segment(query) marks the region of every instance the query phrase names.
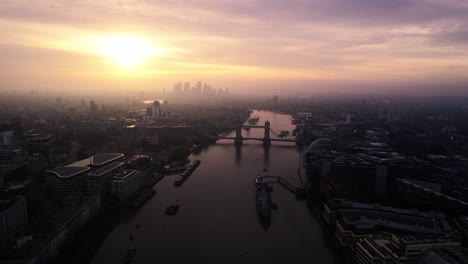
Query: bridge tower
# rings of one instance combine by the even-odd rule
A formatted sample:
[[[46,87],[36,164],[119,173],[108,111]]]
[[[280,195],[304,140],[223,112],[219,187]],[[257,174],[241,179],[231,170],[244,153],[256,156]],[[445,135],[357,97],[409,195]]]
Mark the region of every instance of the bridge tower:
[[[270,122],[267,120],[265,123],[264,128],[264,132],[263,145],[271,145],[270,130]]]
[[[237,145],[242,145],[243,143],[242,130],[242,126],[239,126],[236,130],[236,136],[234,140],[234,143]]]

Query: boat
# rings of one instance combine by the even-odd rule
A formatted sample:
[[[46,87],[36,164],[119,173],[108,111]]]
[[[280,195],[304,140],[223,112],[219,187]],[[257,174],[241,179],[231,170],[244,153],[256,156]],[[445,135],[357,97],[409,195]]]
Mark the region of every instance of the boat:
[[[196,160],[191,164],[190,164],[184,172],[178,176],[174,183],[175,186],[181,186],[186,179],[190,176],[201,163],[201,161],[200,160]]]
[[[268,189],[268,185],[266,179],[260,174],[256,176],[254,181],[256,193],[255,194],[256,207],[258,216],[259,216],[260,222],[265,229],[269,228],[271,220],[271,212],[272,206],[270,193]]]
[[[290,132],[286,130],[281,130],[279,136],[280,137],[287,137],[288,136]]]
[[[250,127],[244,127],[244,130],[249,131],[250,129]]]
[[[168,207],[167,206],[165,213],[167,215],[176,215],[180,207],[179,205],[172,205]]]
[[[254,125],[252,124],[257,124],[258,120],[259,122],[259,117],[252,117],[254,118],[250,118],[248,121],[248,123]]]
[[[134,248],[129,248],[126,255],[124,259],[124,262],[123,263],[127,264],[131,263],[133,259],[136,252],[136,249]]]
[[[182,175],[179,175],[175,181],[174,184],[176,186],[181,186],[185,179]]]

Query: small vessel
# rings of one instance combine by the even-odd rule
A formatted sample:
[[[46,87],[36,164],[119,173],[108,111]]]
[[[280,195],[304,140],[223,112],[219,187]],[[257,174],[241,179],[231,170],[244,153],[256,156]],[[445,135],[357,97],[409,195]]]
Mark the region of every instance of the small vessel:
[[[244,130],[249,131],[250,129],[250,127],[244,127]]]
[[[200,160],[196,160],[191,164],[190,164],[184,172],[178,176],[174,183],[175,186],[181,186],[186,179],[190,176],[201,163],[201,161]]]
[[[269,228],[271,220],[271,212],[272,206],[270,193],[268,189],[268,184],[264,177],[259,173],[254,180],[256,193],[255,192],[256,207],[259,218],[262,225],[265,229]]]
[[[288,136],[290,132],[286,130],[281,130],[279,136],[280,137],[287,137]]]
[[[167,216],[168,215],[173,215],[177,214],[178,211],[180,207],[179,205],[172,205],[168,207],[167,207],[165,212]]]
[[[182,175],[179,175],[175,181],[174,184],[176,186],[181,186],[185,179]]]
[[[136,252],[136,249],[134,248],[129,248],[126,255],[124,259],[124,262],[123,263],[127,264],[131,263],[133,259]]]
[[[257,124],[258,120],[259,122],[259,117],[252,117],[254,118],[250,118],[248,121],[249,124]]]

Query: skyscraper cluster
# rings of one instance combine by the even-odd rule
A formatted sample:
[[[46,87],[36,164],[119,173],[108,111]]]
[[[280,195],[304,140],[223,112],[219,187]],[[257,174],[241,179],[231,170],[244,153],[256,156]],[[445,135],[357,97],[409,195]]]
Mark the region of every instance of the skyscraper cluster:
[[[186,83],[179,82],[174,84],[173,89],[174,94],[180,95],[191,96],[202,96],[206,97],[215,96],[222,96],[229,95],[229,89],[227,88],[224,89],[222,88],[217,89],[211,86],[206,83],[201,84],[203,83],[200,81],[198,81],[195,86],[191,87],[189,82],[184,82]]]

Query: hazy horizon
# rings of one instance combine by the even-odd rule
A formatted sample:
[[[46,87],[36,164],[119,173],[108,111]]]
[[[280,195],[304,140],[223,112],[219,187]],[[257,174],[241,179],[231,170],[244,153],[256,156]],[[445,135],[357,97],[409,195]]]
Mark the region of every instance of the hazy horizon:
[[[7,0],[0,2],[0,28],[3,34],[0,38],[0,91],[26,91],[37,90],[58,93],[101,93],[119,90],[163,90],[171,93],[173,83],[189,81],[193,87],[196,81],[206,82],[216,88],[228,88],[235,94],[337,93],[384,93],[450,95],[467,95],[468,88],[468,2],[460,0],[369,0],[347,1],[343,0],[283,1],[274,0],[232,1],[172,1],[128,0],[83,1],[47,0],[40,1]]]

